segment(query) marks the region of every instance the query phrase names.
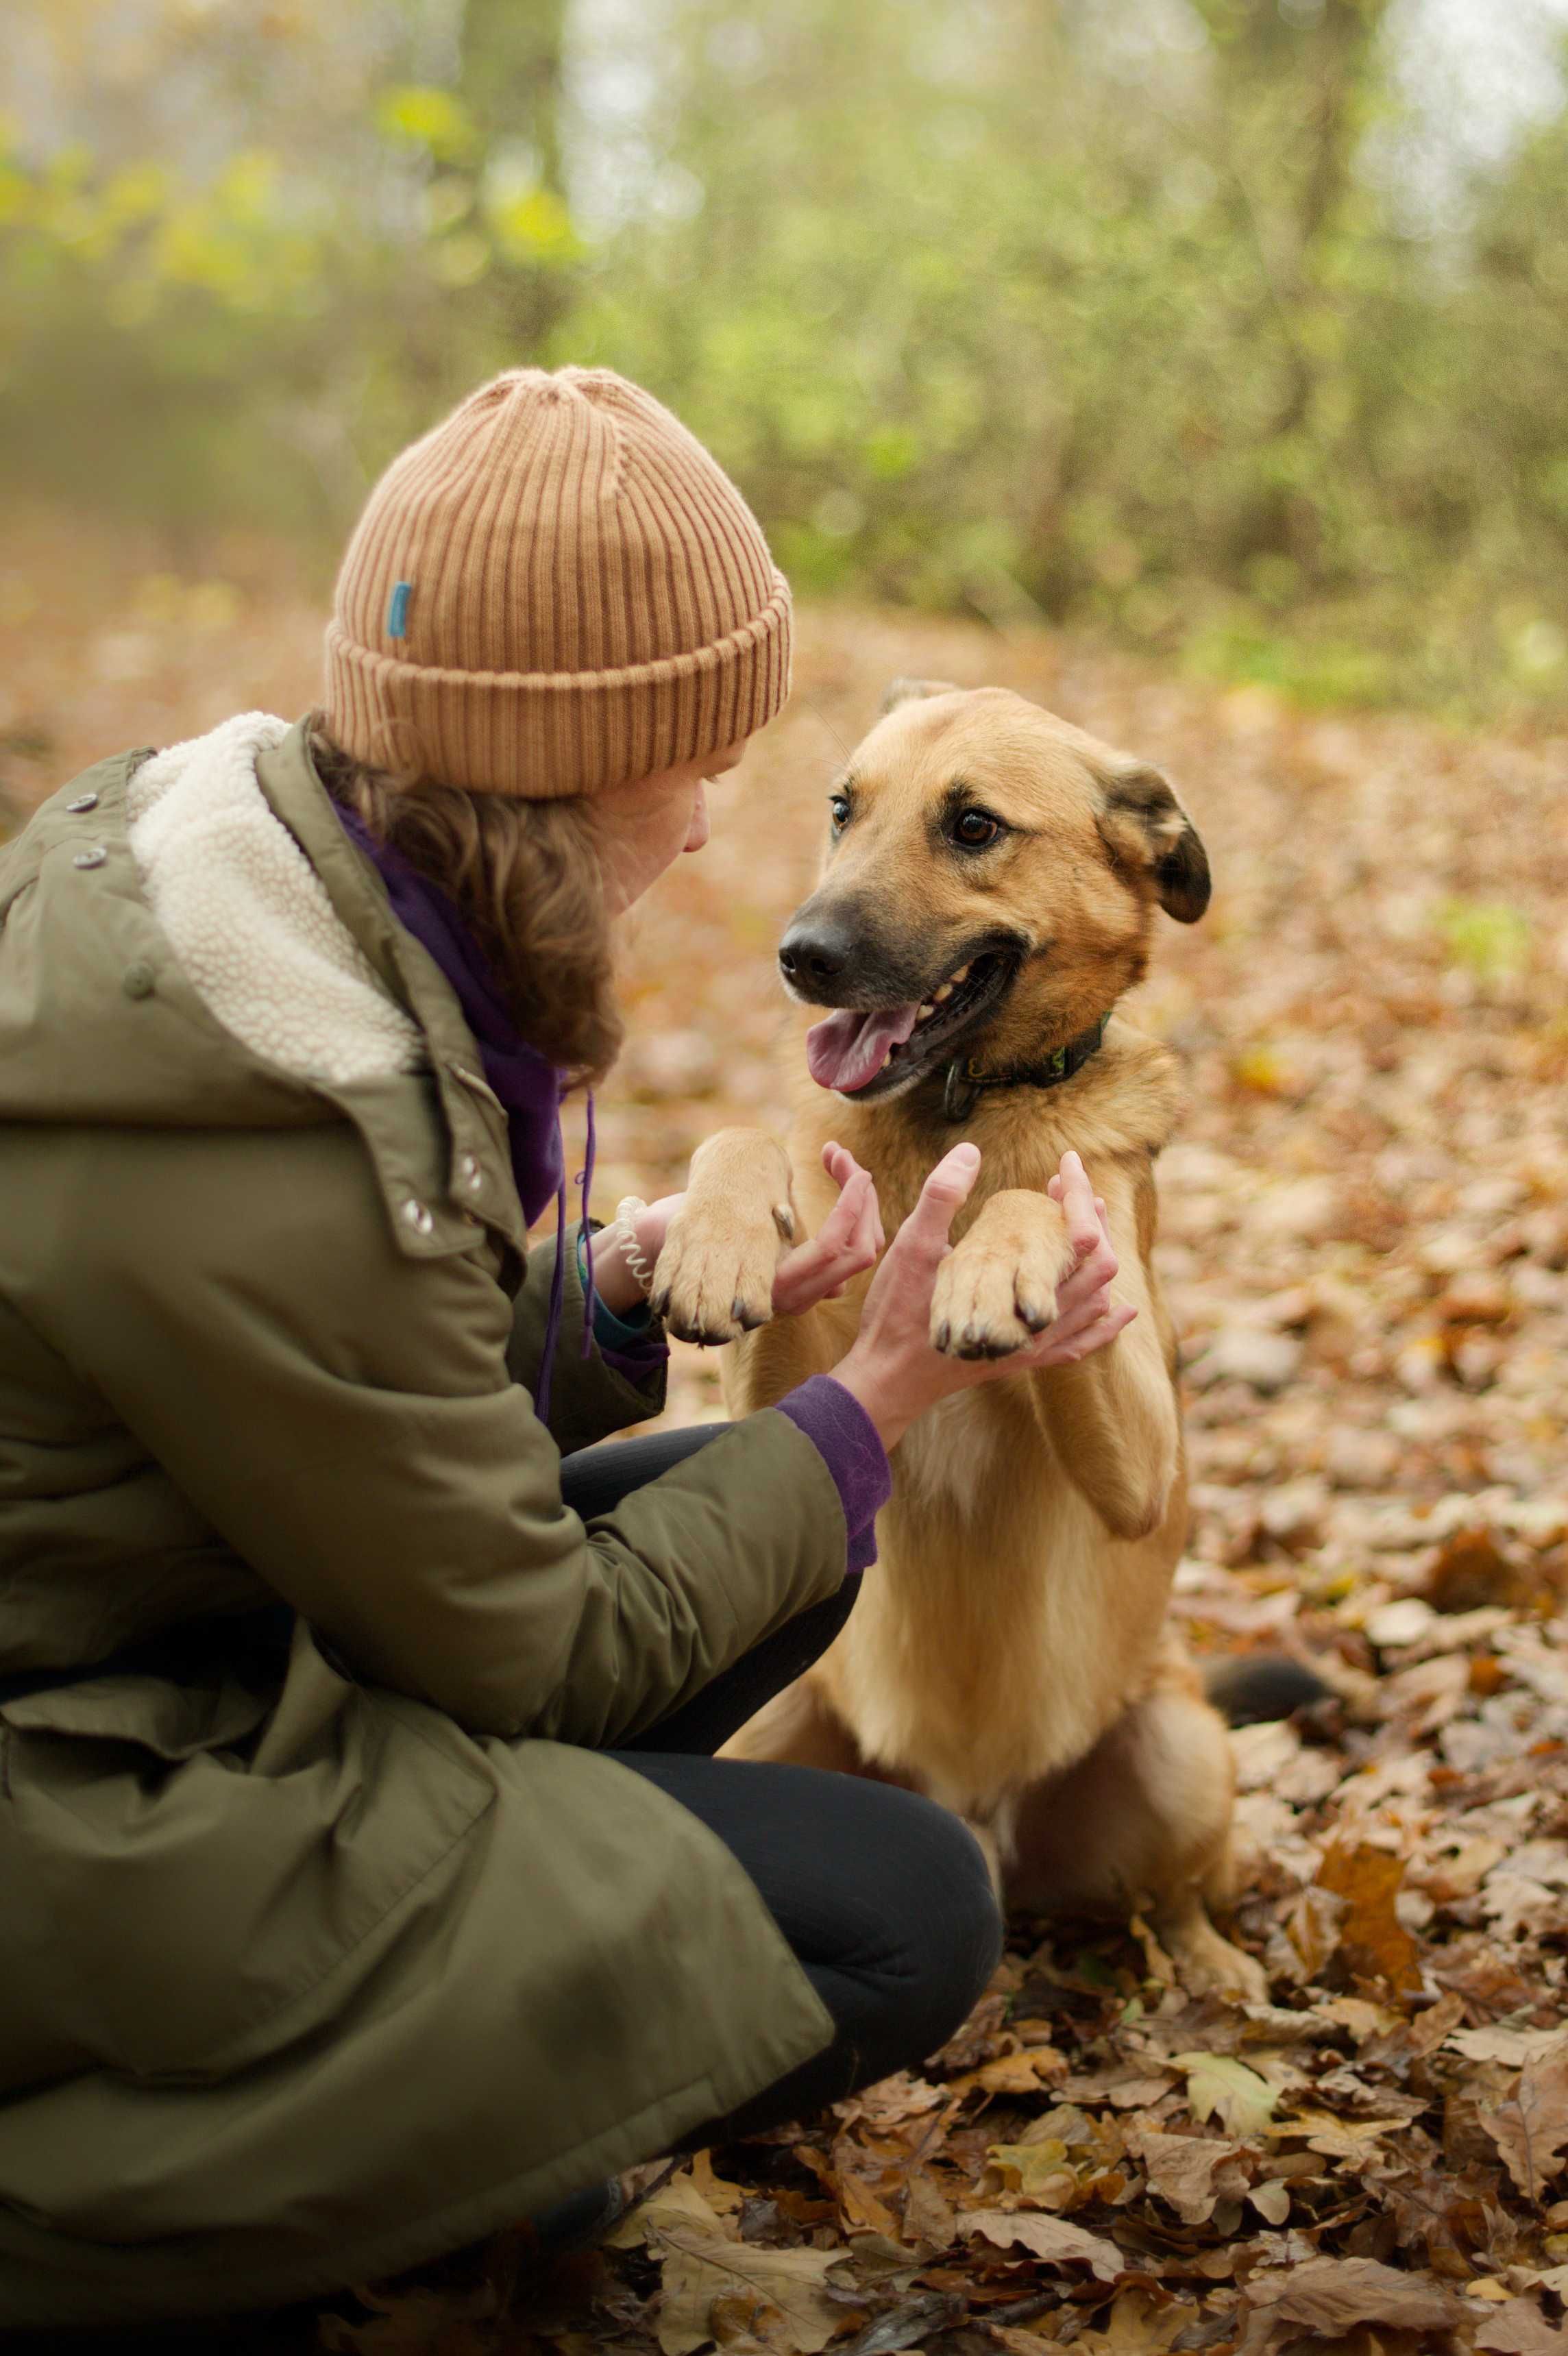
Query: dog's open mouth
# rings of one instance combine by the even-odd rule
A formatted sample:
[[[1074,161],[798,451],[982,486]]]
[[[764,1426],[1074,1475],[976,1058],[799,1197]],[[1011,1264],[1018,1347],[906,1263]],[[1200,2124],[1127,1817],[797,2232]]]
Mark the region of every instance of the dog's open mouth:
[[[811,1028],[807,1035],[807,1064],[812,1078],[823,1087],[858,1096],[881,1094],[908,1084],[951,1051],[961,1034],[1000,999],[1016,971],[1017,958],[997,949],[979,952],[950,976],[923,1001],[869,1010],[842,1008]]]

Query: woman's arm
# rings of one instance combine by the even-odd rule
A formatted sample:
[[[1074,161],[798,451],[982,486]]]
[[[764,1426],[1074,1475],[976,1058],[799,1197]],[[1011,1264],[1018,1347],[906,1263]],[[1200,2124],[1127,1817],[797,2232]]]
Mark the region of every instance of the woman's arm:
[[[361,1675],[435,1704],[475,1730],[605,1744],[643,1730],[797,1612],[835,1591],[843,1576],[847,1529],[833,1480],[811,1440],[782,1414],[753,1417],[587,1529],[561,1502],[557,1450],[506,1365],[512,1305],[488,1269],[486,1246],[430,1259],[400,1252],[357,1136],[337,1125],[285,1132],[127,1130],[116,1138],[115,1185],[60,1212],[61,1248],[72,1255],[72,1279],[47,1337],[87,1376],[212,1527],[276,1592],[328,1634]]]

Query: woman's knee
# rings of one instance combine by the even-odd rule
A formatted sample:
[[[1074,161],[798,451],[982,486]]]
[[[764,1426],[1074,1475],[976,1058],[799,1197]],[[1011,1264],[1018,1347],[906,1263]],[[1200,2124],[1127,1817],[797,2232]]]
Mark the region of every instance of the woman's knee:
[[[920,1976],[930,1991],[930,2015],[940,2029],[929,2050],[934,2050],[961,2023],[987,1987],[1004,1949],[1004,1924],[986,1857],[972,1832],[960,1818],[933,1802],[917,1801],[923,1816],[913,1843],[918,1862],[909,1879],[909,1937],[920,1963]]]
[[[920,1795],[868,1782],[853,1785],[866,1818],[856,1848],[863,1866],[856,1909],[868,1929],[859,1966],[884,1984],[903,2017],[911,2051],[922,2057],[945,2042],[984,1991],[1004,1950],[1004,1925],[986,1858],[971,1830],[952,1813]]]

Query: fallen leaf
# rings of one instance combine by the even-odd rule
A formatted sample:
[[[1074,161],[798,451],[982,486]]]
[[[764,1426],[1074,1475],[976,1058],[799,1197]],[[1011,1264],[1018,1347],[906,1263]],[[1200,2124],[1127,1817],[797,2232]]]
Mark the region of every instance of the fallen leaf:
[[[1304,2137],[1312,2151],[1332,2158],[1357,2159],[1366,2157],[1369,2148],[1386,2134],[1402,2129],[1409,2123],[1405,2117],[1346,2118],[1315,2106],[1298,2105],[1288,2118],[1277,2122],[1273,2132],[1278,2136]]]
[[[1520,2067],[1551,2051],[1562,2038],[1561,2029],[1532,2030],[1511,2029],[1494,2024],[1472,2029],[1455,2030],[1447,2039],[1448,2045],[1470,2060]]]
[[[1351,1968],[1361,1979],[1384,1982],[1395,1997],[1419,1993],[1422,1984],[1416,1943],[1397,1915],[1394,1901],[1405,1877],[1403,1858],[1365,1845],[1351,1847],[1337,1841],[1324,1858],[1317,1876],[1318,1886],[1345,1900],[1347,1912],[1340,1926],[1340,1945]]]
[[[1475,2346],[1493,2356],[1568,2356],[1568,2327],[1548,2323],[1535,2300],[1515,2297],[1488,2316],[1479,2326],[1475,2334]]]
[[[918,2242],[938,2252],[949,2248],[956,2232],[955,2211],[929,2169],[914,2170],[908,2181],[903,2218],[903,2236],[907,2241]]]
[[[1162,2356],[1182,2339],[1194,2319],[1192,2307],[1180,2305],[1167,2294],[1154,2293],[1140,2285],[1128,2285],[1118,2290],[1107,2317],[1098,2329],[1080,2332],[1072,2344],[1088,2356]]]
[[[1517,2188],[1530,2201],[1538,2200],[1544,2185],[1562,2171],[1568,2137],[1568,2031],[1563,2031],[1548,2051],[1524,2065],[1512,2098],[1494,2112],[1483,2114],[1479,2123],[1497,2146]]]
[[[1415,2017],[1405,2033],[1405,2050],[1412,2060],[1423,2059],[1449,2040],[1464,2018],[1464,1999],[1455,1991],[1448,1991],[1424,2012]]]
[[[666,2228],[679,2225],[720,2237],[736,2233],[735,2226],[721,2218],[698,2189],[691,2173],[684,2172],[672,2178],[630,2212],[604,2239],[604,2246],[620,2249],[639,2247],[660,2238]]]
[[[1198,2122],[1213,2117],[1231,2135],[1244,2136],[1262,2131],[1273,2117],[1280,2094],[1253,2070],[1230,2056],[1196,2051],[1174,2056],[1176,2065],[1187,2072],[1188,2102]]]
[[[898,2231],[898,2222],[886,2204],[858,2175],[843,2170],[838,2179],[841,2211],[849,2230],[875,2233],[896,2240]]]
[[[1058,2085],[1066,2079],[1069,2065],[1066,2057],[1049,2046],[1038,2046],[1002,2056],[950,2082],[949,2093],[957,2095],[977,2090],[994,2094],[1034,2094],[1043,2087]]]
[[[803,2356],[815,2356],[840,2327],[843,2311],[826,2296],[825,2278],[841,2255],[832,2250],[784,2249],[715,2238],[685,2222],[673,2222],[660,2230],[660,2244],[663,2251],[662,2294],[655,2329],[663,2356],[688,2356],[715,2335],[713,2319],[715,2301],[747,2302],[754,2312],[763,2302],[782,2313],[789,2337],[783,2343]],[[738,2311],[732,2304],[724,2310],[728,2317]]]
[[[989,2163],[1004,2177],[1009,2190],[1035,2205],[1058,2211],[1073,2205],[1079,2194],[1078,2178],[1068,2160],[1067,2147],[1059,2139],[1052,2138],[1040,2142],[990,2146],[988,2152]]]
[[[1239,2197],[1246,2191],[1251,2177],[1234,2143],[1208,2137],[1166,2134],[1147,2126],[1134,2126],[1127,2131],[1128,2147],[1144,2162],[1149,2189],[1165,2201],[1188,2223],[1207,2222],[1221,2197]]]
[[[1406,2274],[1371,2259],[1319,2257],[1282,2271],[1251,2276],[1244,2286],[1244,2295],[1253,2309],[1240,2346],[1251,2356],[1280,2338],[1296,2338],[1302,2331],[1335,2339],[1368,2323],[1420,2332],[1448,2328],[1456,2309],[1452,2296],[1430,2279]]]
[[[970,2211],[961,2222],[965,2235],[981,2235],[1002,2247],[1020,2246],[1047,2265],[1086,2263],[1100,2280],[1112,2281],[1131,2269],[1113,2244],[1060,2219],[1035,2212],[1008,2212],[993,2210]]]
[[[940,2108],[949,2098],[949,2090],[905,2072],[877,2082],[833,2106],[835,2115],[847,2126],[864,2120],[880,2126],[896,2125]]]

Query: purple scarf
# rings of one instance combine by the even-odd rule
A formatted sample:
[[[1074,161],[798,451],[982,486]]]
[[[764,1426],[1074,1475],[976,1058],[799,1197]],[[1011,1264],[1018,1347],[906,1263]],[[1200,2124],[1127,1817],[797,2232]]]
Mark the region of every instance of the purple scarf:
[[[381,875],[395,916],[433,958],[450,985],[479,1049],[484,1077],[506,1111],[512,1174],[526,1223],[532,1227],[553,1195],[557,1205],[556,1258],[536,1392],[537,1412],[545,1420],[549,1411],[553,1358],[561,1321],[564,1288],[567,1188],[560,1119],[562,1075],[519,1034],[485,960],[456,904],[393,848],[377,840],[355,813],[333,803],[347,833]],[[588,1204],[596,1151],[594,1100],[588,1093],[585,1167],[578,1174],[585,1260],[583,1356],[591,1355],[594,1292]]]

